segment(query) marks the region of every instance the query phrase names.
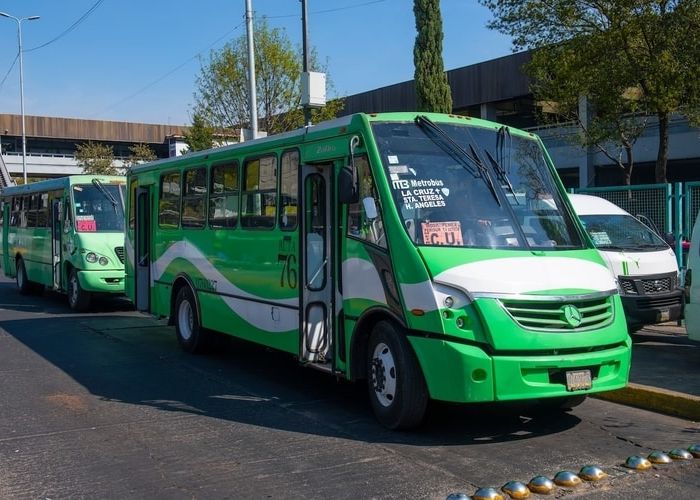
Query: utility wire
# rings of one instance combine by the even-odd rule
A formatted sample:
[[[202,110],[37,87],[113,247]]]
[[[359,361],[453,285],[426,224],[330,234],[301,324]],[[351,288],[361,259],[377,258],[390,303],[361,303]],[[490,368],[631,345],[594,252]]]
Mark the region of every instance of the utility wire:
[[[1,89],[15,65],[19,57],[19,51],[18,53],[15,57],[9,69],[8,70],[0,83],[0,89]]]
[[[322,14],[329,13],[346,10],[374,4],[381,3],[385,2],[387,0],[374,0],[366,2],[363,3],[350,5],[342,7],[315,11],[310,12],[310,14]],[[273,19],[299,17],[301,14],[288,14],[290,15],[266,16],[267,19]]]
[[[227,37],[241,27],[246,22],[243,22],[238,25],[218,38],[206,47],[177,66],[133,93],[117,102],[89,116],[91,118],[110,110],[124,103],[149,89],[186,65],[201,55],[205,51],[216,45],[222,40]]]
[[[99,0],[79,18],[71,25],[67,28],[61,33],[52,39],[46,42],[41,45],[28,49],[24,50],[24,52],[31,52],[45,47],[55,42],[61,38],[68,34],[74,30],[83,22],[105,1],[103,0]]]

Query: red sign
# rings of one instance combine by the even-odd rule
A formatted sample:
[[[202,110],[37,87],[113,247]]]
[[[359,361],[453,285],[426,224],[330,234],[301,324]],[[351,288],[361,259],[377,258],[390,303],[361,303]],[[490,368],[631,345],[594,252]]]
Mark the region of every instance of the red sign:
[[[458,221],[448,221],[444,222],[421,222],[424,244],[436,245],[459,246],[463,246],[463,241],[461,229],[461,223]]]
[[[78,232],[96,232],[97,230],[96,223],[94,219],[77,219],[76,222],[76,228]]]

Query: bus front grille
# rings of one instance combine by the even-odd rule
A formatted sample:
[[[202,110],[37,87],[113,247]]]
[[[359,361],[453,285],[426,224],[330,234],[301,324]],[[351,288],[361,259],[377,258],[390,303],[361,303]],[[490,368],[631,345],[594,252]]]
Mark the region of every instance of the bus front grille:
[[[123,246],[119,246],[114,248],[115,253],[121,263],[124,264],[124,248]]]
[[[544,301],[522,300],[498,299],[507,312],[520,326],[529,329],[556,331],[578,331],[604,327],[611,323],[614,317],[613,303],[610,297],[592,299],[565,301]]]

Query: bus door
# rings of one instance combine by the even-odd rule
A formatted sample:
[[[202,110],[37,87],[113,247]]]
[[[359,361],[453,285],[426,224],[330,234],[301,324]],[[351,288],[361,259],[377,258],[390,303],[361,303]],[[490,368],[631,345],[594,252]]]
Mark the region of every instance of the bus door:
[[[10,267],[10,261],[8,237],[10,222],[10,202],[4,201],[2,208],[3,212],[2,217],[3,224],[2,225],[2,250],[2,262],[1,264],[5,274],[7,275]]]
[[[320,364],[329,363],[331,369],[332,351],[333,300],[332,261],[333,251],[331,223],[332,219],[331,191],[331,180],[333,163],[303,165],[301,179],[301,198],[302,202],[301,235],[302,277],[300,327],[301,336],[300,343],[300,361]]]
[[[52,251],[53,289],[61,289],[61,264],[62,260],[61,255],[61,243],[62,233],[61,222],[62,204],[60,199],[52,199],[51,208],[52,246],[51,244]]]
[[[135,280],[135,302],[137,310],[142,311],[150,311],[150,278],[151,216],[150,208],[151,204],[150,186],[146,187],[138,187],[136,191],[135,238],[135,260],[134,264]]]

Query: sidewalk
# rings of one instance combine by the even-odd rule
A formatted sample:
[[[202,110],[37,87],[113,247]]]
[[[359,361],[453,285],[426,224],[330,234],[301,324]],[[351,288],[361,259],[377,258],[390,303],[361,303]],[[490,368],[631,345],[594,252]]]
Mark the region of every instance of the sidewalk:
[[[689,342],[684,327],[672,322],[663,324],[649,326],[637,332],[632,354],[632,362],[629,386],[625,389],[595,395],[599,398],[662,413],[668,414],[700,422],[700,344]]]

